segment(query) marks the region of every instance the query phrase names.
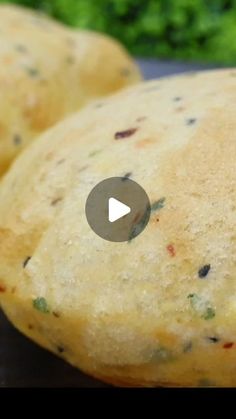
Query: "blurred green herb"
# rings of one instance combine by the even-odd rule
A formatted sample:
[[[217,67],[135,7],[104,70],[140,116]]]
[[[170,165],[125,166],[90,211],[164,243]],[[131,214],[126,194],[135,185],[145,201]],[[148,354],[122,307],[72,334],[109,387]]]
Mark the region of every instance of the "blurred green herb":
[[[226,64],[236,64],[236,0],[114,0],[100,0],[96,2],[91,0],[8,0],[8,2],[21,4],[42,10],[60,20],[72,26],[91,29],[108,33],[123,42],[134,55],[188,60],[196,60],[204,62],[212,62]],[[1,3],[7,0],[0,0]]]

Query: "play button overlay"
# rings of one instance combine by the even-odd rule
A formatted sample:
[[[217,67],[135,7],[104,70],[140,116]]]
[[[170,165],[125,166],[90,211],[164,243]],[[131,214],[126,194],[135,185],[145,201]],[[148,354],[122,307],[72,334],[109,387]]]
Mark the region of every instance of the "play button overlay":
[[[114,198],[110,198],[109,201],[109,210],[108,214],[109,214],[108,218],[110,222],[114,222],[123,217],[131,212],[131,208]]]
[[[90,193],[87,199],[85,208],[87,220],[89,225],[94,232],[103,239],[114,242],[130,242],[138,236],[145,228],[149,220],[151,211],[149,198],[144,189],[137,183],[125,177],[113,177],[104,180],[95,186]]]

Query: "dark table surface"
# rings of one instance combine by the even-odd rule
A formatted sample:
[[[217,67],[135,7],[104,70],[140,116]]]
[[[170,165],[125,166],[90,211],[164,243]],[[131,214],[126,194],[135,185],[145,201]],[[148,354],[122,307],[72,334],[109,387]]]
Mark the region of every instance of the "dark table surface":
[[[107,387],[106,385],[87,376],[58,358],[37,346],[14,329],[1,312],[0,315],[0,387]],[[138,60],[144,75],[146,79],[161,77],[167,75],[176,74],[188,71],[192,71],[207,68],[200,65],[178,63],[149,60]]]

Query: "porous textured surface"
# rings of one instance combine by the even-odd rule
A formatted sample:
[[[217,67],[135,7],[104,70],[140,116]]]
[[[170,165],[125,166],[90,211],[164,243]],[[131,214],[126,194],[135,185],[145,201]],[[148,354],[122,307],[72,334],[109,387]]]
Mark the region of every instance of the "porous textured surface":
[[[236,71],[231,69],[189,74],[138,84],[102,101],[95,102],[50,130],[30,146],[16,161],[1,183],[0,194],[0,302],[9,319],[27,336],[91,375],[117,385],[162,386],[236,386],[236,302],[236,241],[235,237],[236,207],[236,173],[235,166],[236,144]],[[87,223],[84,210],[87,197],[91,190],[99,181],[112,176],[127,176],[139,183],[147,191],[152,205],[151,219],[143,233],[129,242],[119,243],[108,242],[95,235]]]
[[[15,6],[0,5],[0,174],[4,172],[16,155],[37,135],[86,103],[95,98],[109,94],[121,88],[139,81],[141,77],[136,65],[119,43],[103,35],[86,31],[72,30],[36,12]]]

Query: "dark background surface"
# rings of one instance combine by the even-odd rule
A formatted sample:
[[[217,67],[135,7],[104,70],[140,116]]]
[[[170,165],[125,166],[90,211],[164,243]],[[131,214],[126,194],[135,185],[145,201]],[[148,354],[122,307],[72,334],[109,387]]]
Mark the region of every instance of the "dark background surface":
[[[58,358],[37,346],[14,329],[6,319],[4,315],[0,312],[0,387],[106,387],[108,386],[87,376]],[[147,79],[189,71],[193,71],[204,68],[200,65],[196,65],[168,62],[160,62],[152,60],[138,60],[146,80]]]

